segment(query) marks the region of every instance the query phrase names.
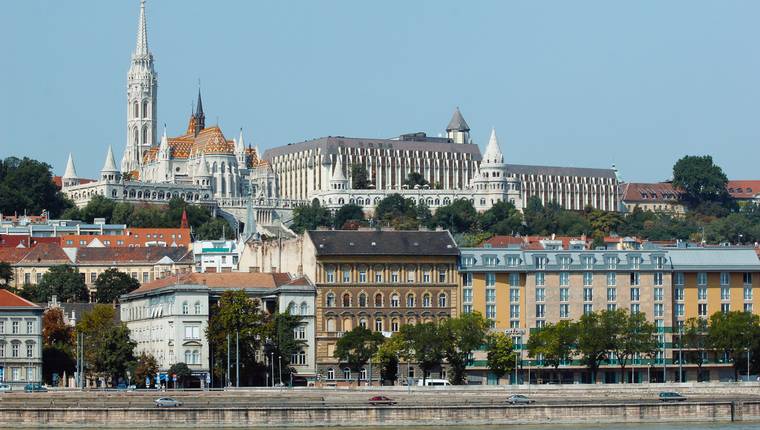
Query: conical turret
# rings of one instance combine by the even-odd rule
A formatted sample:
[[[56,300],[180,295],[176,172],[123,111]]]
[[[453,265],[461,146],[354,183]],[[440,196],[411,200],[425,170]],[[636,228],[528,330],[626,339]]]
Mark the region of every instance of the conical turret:
[[[482,163],[485,164],[503,164],[503,155],[500,149],[498,141],[495,130],[493,127],[491,133],[489,140],[485,153],[484,152]]]
[[[72,154],[69,153],[65,171],[62,180],[62,187],[64,188],[75,185],[79,184],[78,176],[76,172]]]

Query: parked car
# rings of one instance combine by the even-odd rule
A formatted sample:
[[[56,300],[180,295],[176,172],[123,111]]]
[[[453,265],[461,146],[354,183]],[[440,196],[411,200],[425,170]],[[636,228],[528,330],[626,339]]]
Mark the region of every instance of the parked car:
[[[687,398],[683,395],[677,392],[673,392],[665,391],[664,392],[660,392],[658,396],[660,401],[665,401],[663,402],[672,401],[685,401]]]
[[[0,382],[0,392],[8,392],[12,391],[12,389],[11,385],[7,384],[1,384]]]
[[[182,405],[182,402],[179,401],[175,399],[168,397],[163,397],[155,400],[156,407],[178,407]]]
[[[371,405],[375,406],[380,405],[393,405],[397,404],[397,402],[390,398],[385,396],[375,396],[369,399],[370,406]]]
[[[38,383],[30,383],[25,386],[24,391],[28,393],[35,392],[45,392],[49,391],[45,387]]]
[[[450,386],[451,384],[448,380],[444,379],[427,379],[423,381],[423,379],[419,379],[417,383],[418,386]]]
[[[530,399],[524,395],[518,394],[514,394],[509,396],[506,400],[508,404],[515,405],[526,404],[530,404],[535,403],[535,400],[531,399]]]

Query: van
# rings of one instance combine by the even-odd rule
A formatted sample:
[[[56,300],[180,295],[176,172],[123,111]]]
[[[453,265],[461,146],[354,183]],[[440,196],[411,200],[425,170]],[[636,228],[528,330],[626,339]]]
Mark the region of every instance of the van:
[[[449,381],[445,379],[428,379],[424,381],[420,378],[417,383],[417,386],[449,386],[451,385]]]

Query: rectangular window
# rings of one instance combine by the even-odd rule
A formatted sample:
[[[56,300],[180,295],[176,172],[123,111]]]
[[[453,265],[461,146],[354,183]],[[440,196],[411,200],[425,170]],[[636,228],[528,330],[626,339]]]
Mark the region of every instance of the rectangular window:
[[[31,284],[31,274],[29,273],[25,273],[24,276],[24,283],[27,284]]]
[[[34,345],[32,344],[27,344],[26,347],[26,357],[28,358],[32,358],[33,356],[34,349]]]
[[[486,287],[491,287],[495,286],[496,280],[496,278],[495,273],[491,272],[485,274],[485,283]]]
[[[27,367],[26,370],[26,375],[27,381],[32,381],[35,379],[34,376],[35,371],[34,367]]]
[[[467,303],[471,303],[473,299],[473,290],[470,288],[464,288],[463,291],[463,302]]]
[[[720,289],[721,300],[730,300],[730,288],[726,286],[721,286]]]
[[[496,306],[493,304],[490,304],[486,305],[486,318],[491,320],[495,320],[496,316]]]
[[[560,286],[568,286],[569,284],[569,273],[567,272],[560,272],[559,277],[559,282]]]
[[[641,257],[635,256],[633,258],[632,256],[630,261],[631,265],[631,268],[634,270],[639,270],[641,261]]]
[[[541,328],[545,327],[546,321],[542,319],[535,321],[535,327],[537,328]]]
[[[475,263],[475,258],[470,256],[466,256],[462,257],[462,266],[466,266],[465,267],[469,266],[473,266]]]
[[[560,302],[568,302],[569,300],[569,288],[560,288],[559,293],[560,291]]]
[[[583,300],[587,302],[593,301],[593,289],[591,288],[584,288],[583,291]]]
[[[90,275],[90,283],[93,284],[96,282],[97,278],[97,273],[95,272],[91,272]]]
[[[674,289],[674,300],[677,301],[683,301],[684,299],[684,289],[682,286]]]
[[[654,285],[659,286],[665,285],[663,283],[663,273],[661,272],[657,272],[653,274],[653,281]]]
[[[593,280],[593,273],[591,272],[584,272],[583,277],[583,285],[586,286],[592,286]]]
[[[607,285],[610,286],[615,286],[616,284],[616,273],[614,272],[611,272],[607,273]]]
[[[535,298],[537,302],[543,302],[545,299],[545,289],[543,288],[536,288],[535,293]]]
[[[507,262],[507,266],[511,267],[515,267],[518,266],[519,262],[519,258],[516,256],[507,256],[506,260]]]
[[[698,305],[698,316],[703,317],[707,317],[708,308],[706,303],[701,303],[699,304]]]
[[[592,313],[593,313],[593,305],[589,303],[587,303],[583,305],[583,309],[584,315],[588,315]]]
[[[633,286],[639,286],[640,284],[640,273],[636,272],[632,272],[631,274],[630,272],[630,285]]]
[[[366,283],[367,281],[367,271],[364,269],[363,269],[359,271],[359,282],[362,283]],[[345,281],[343,282],[347,282],[349,281]]]
[[[509,276],[509,282],[510,286],[519,286],[519,273],[510,273]]]
[[[561,304],[560,305],[560,318],[569,318],[569,304],[563,303]]]
[[[744,311],[750,313],[754,312],[753,311],[753,304],[751,303],[744,303]]]
[[[42,273],[37,273],[36,272],[35,281],[38,285],[41,281],[42,277]],[[84,276],[84,274],[81,275]]]
[[[439,269],[438,276],[438,282],[441,283],[445,283],[447,280],[447,275],[446,270],[442,269]]]
[[[463,276],[463,286],[468,287],[472,286],[472,282],[473,276],[472,278],[472,273],[464,273]]]
[[[374,273],[374,282],[377,283],[382,283],[383,281],[383,276],[382,272],[378,272],[380,271]]]
[[[675,272],[673,275],[673,280],[674,285],[683,286],[684,284],[684,273],[682,272]]]
[[[538,286],[543,286],[545,281],[545,277],[543,272],[539,272],[535,274],[535,285]]]
[[[726,313],[730,312],[730,303],[721,303],[721,311],[722,313]]]
[[[392,271],[391,274],[391,283],[393,283],[395,284],[399,282],[399,272],[397,271]]]
[[[594,262],[594,258],[591,256],[584,256],[582,259],[584,269],[589,270],[593,269]]]
[[[489,303],[495,303],[496,301],[496,290],[493,288],[487,288],[486,291],[486,302]]]
[[[13,343],[11,349],[11,357],[15,358],[19,357],[19,343]]]
[[[328,270],[326,273],[326,281],[329,283],[334,283],[335,281],[335,271],[333,270]]]
[[[607,288],[607,301],[612,302],[616,301],[616,288]]]
[[[743,289],[743,294],[744,300],[752,300],[753,298],[753,290],[751,286],[745,286]]]
[[[463,313],[466,314],[470,314],[474,311],[473,310],[472,304],[464,304],[463,307]]]
[[[513,319],[518,319],[520,316],[520,305],[516,305],[512,304],[514,305],[510,305],[510,318]]]
[[[680,303],[676,304],[676,316],[679,317],[683,317],[685,312],[685,306],[683,303]]]
[[[698,300],[707,300],[707,287],[705,286],[698,286],[697,293],[698,291]]]
[[[486,266],[496,266],[498,262],[498,260],[496,257],[492,256],[484,256],[483,259],[483,264]]]
[[[655,287],[653,291],[654,291],[654,301],[662,301],[664,296],[664,291],[662,287]]]
[[[431,273],[428,271],[424,271],[423,274],[423,282],[426,283],[430,283],[431,281]]]
[[[567,270],[569,269],[571,260],[569,256],[561,256],[559,257],[560,269],[563,270]]]
[[[198,326],[186,326],[184,327],[185,333],[185,339],[200,339],[200,327]]]
[[[746,285],[752,285],[752,273],[748,272],[744,272],[743,275],[743,284]]]
[[[19,334],[19,322],[17,321],[13,321],[12,324],[12,334]]]
[[[697,285],[700,286],[706,286],[707,284],[707,273],[703,272],[698,272],[697,275]]]
[[[607,310],[610,311],[615,311],[617,308],[617,304],[613,303],[608,303],[607,306]]]
[[[614,270],[616,269],[616,265],[618,260],[617,257],[605,257],[605,264],[608,270]]]
[[[545,316],[545,305],[543,304],[537,304],[536,307],[536,318],[544,318]]]
[[[342,276],[342,282],[345,283],[349,283],[351,279],[351,273],[349,269],[343,269]]]
[[[631,311],[632,314],[636,314],[639,313],[640,309],[640,305],[636,303],[630,305]]]
[[[720,285],[722,286],[726,286],[730,285],[730,274],[727,272],[721,272],[720,275]]]
[[[415,271],[412,269],[407,269],[407,283],[414,283],[416,278],[415,277]]]
[[[664,309],[664,305],[661,303],[658,303],[654,304],[654,316],[657,317],[663,317]]]
[[[636,287],[634,287],[630,289],[630,301],[635,302],[639,301],[640,299],[640,288]]]
[[[516,288],[511,288],[510,291],[510,303],[519,303],[520,299],[520,289]]]
[[[535,257],[534,260],[535,268],[538,270],[544,270],[547,262],[547,258],[542,256],[543,257]]]
[[[142,283],[146,283],[149,282],[149,272],[142,272]]]
[[[33,334],[33,329],[34,325],[33,321],[27,321],[26,326],[26,333],[29,334]]]

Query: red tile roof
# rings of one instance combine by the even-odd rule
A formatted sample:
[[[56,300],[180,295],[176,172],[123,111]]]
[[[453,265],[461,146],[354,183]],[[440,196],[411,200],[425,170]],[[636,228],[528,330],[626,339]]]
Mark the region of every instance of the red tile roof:
[[[0,248],[0,261],[5,262],[12,264],[15,264],[22,260],[26,254],[30,252],[29,248],[2,247]]]
[[[73,264],[69,257],[58,244],[50,243],[41,243],[31,249],[19,263],[22,265],[28,264],[33,265],[38,264],[43,262],[47,264]]]
[[[628,183],[624,184],[622,201],[670,202],[677,201],[681,192],[675,190],[671,183],[664,182],[662,183]]]
[[[8,291],[4,289],[0,289],[0,307],[19,307],[40,308],[39,306]]]
[[[33,247],[41,243],[59,243],[59,237],[37,237],[31,236],[27,235],[0,235],[0,247],[21,247],[28,248]]]
[[[760,180],[729,180],[727,184],[727,188],[730,195],[736,199],[752,199],[760,195]]]
[[[154,264],[165,257],[169,257],[173,262],[192,263],[192,252],[185,247],[120,247],[90,248],[85,247],[77,249],[76,258],[77,264],[100,264],[123,263],[137,263]]]
[[[206,273],[193,273],[180,274],[179,276],[171,276],[146,283],[132,293],[140,293],[174,285],[192,284],[199,285],[205,285],[211,288],[268,288],[272,289],[286,284],[297,285],[305,285],[301,283],[293,284],[291,283],[304,278],[292,280],[287,273],[240,272]]]

